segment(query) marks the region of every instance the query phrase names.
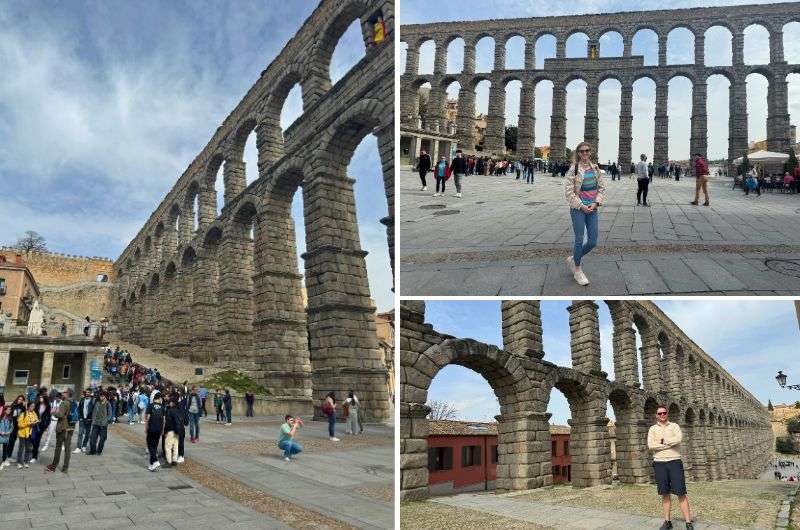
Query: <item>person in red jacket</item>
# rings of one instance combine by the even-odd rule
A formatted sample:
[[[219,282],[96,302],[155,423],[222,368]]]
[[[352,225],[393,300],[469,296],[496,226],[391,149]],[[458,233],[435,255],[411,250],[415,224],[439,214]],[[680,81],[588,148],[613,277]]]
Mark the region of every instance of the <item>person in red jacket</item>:
[[[694,166],[696,181],[696,187],[694,200],[689,204],[698,205],[700,191],[702,188],[705,198],[704,206],[709,206],[709,197],[707,185],[709,174],[709,169],[707,163],[699,153],[695,153]]]

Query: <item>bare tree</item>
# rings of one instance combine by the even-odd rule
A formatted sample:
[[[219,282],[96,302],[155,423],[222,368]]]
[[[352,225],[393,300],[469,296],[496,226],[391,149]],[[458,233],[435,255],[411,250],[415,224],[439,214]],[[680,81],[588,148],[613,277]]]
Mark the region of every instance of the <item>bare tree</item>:
[[[432,409],[428,416],[428,419],[433,420],[454,420],[458,419],[458,415],[459,413],[456,407],[451,403],[436,401],[432,401],[426,404]]]
[[[31,252],[47,252],[47,246],[45,238],[34,231],[29,230],[24,233],[24,236],[20,237],[13,246],[16,250],[24,252],[27,254]]]

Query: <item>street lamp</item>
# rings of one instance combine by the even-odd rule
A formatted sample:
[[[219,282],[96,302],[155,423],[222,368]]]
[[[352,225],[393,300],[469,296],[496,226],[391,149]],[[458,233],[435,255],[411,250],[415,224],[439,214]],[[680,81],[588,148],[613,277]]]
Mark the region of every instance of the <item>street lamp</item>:
[[[800,390],[800,385],[786,385],[787,380],[787,376],[780,370],[775,378],[782,389],[783,388],[794,390]]]

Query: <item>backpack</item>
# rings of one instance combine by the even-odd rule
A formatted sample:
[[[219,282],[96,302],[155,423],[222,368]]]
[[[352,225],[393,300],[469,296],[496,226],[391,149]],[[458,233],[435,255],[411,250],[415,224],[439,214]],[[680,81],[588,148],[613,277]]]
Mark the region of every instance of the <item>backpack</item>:
[[[74,400],[70,400],[70,408],[69,413],[67,419],[69,426],[73,426],[78,423],[79,419],[79,410],[77,402]]]

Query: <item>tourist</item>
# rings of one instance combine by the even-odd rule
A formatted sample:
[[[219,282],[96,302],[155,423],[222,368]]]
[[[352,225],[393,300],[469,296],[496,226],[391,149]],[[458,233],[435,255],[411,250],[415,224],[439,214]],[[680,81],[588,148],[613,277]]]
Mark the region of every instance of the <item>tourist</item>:
[[[221,389],[217,389],[214,395],[214,405],[216,412],[216,423],[222,423],[223,418],[224,418],[222,406],[222,393]]]
[[[230,390],[226,388],[224,392],[224,396],[222,398],[222,402],[224,409],[225,413],[226,425],[228,426],[232,424],[232,397],[230,393]]]
[[[709,197],[707,184],[709,177],[709,171],[707,163],[699,153],[694,153],[694,168],[696,180],[696,187],[694,200],[689,203],[692,205],[698,205],[700,192],[702,188],[705,198],[704,206],[709,206]]]
[[[293,455],[299,454],[303,450],[301,445],[294,440],[298,428],[303,425],[301,418],[295,418],[290,415],[285,415],[285,423],[281,426],[281,430],[278,441],[278,447],[284,451],[284,459],[286,462],[290,462]]]
[[[598,208],[604,200],[605,185],[598,166],[591,159],[591,146],[586,142],[580,142],[573,153],[573,163],[569,170],[569,176],[565,183],[565,194],[569,206],[575,239],[573,253],[565,259],[578,285],[588,285],[589,281],[582,269],[581,264],[582,258],[596,246],[598,233]],[[584,244],[584,232],[587,236],[587,240]]]
[[[158,460],[158,443],[161,438],[164,429],[165,419],[165,412],[163,407],[160,393],[156,393],[153,400],[148,406],[145,413],[145,420],[146,439],[149,456],[149,463],[148,470],[152,471],[156,471],[160,464]]]
[[[445,157],[443,155],[440,160],[436,165],[434,172],[434,174],[436,181],[436,190],[433,196],[443,196],[445,192],[445,181],[449,178],[450,170]]]
[[[107,438],[108,425],[112,417],[112,409],[106,392],[102,390],[99,394],[99,402],[95,403],[92,414],[92,420],[89,455],[101,455]]]
[[[535,183],[534,182],[535,174],[535,166],[533,162],[534,161],[528,161],[527,165],[526,166],[526,183],[531,184]]]
[[[198,395],[200,398],[202,406],[202,416],[207,416],[206,404],[207,394],[208,396],[208,391],[202,384],[198,391]]]
[[[687,530],[693,530],[685,481],[685,476],[680,451],[680,446],[682,439],[682,433],[680,427],[676,424],[668,421],[668,409],[664,406],[658,406],[656,413],[656,424],[650,427],[647,436],[647,447],[653,454],[653,464],[658,493],[662,498],[664,521],[659,530],[668,530],[673,528],[670,518],[671,506],[671,494],[677,495],[680,508],[685,520]]]
[[[89,444],[91,429],[92,417],[95,401],[89,390],[84,390],[82,398],[79,403],[79,429],[76,449],[72,453],[78,453],[82,451],[86,451]]]
[[[793,188],[794,177],[788,172],[790,171],[786,171],[783,178],[783,185],[784,189],[791,191],[794,191]]]
[[[516,172],[516,180],[519,180],[521,176],[522,165],[521,161],[517,160],[514,164],[514,168]]]
[[[34,384],[26,387],[26,402],[31,403],[29,402],[34,402],[39,392],[38,389],[38,384]]]
[[[427,191],[426,174],[431,170],[432,162],[430,155],[424,150],[421,150],[417,166],[417,168],[421,183],[420,191]]]
[[[26,411],[25,401],[25,397],[20,393],[10,406],[11,410],[12,427],[12,431],[10,435],[8,444],[9,448],[9,455],[13,455],[14,448],[18,435],[19,428],[18,423],[19,417]]]
[[[146,388],[140,390],[138,398],[138,405],[137,403],[139,414],[139,423],[144,425],[144,419],[145,413],[150,403],[150,398]]]
[[[41,449],[41,453],[47,451],[58,421],[56,417],[51,414],[59,408],[62,398],[60,393],[55,390],[51,391],[50,404],[50,409],[51,413],[49,425],[48,424],[45,433],[43,433],[44,443]]]
[[[28,468],[29,461],[32,455],[32,434],[34,427],[40,422],[36,413],[36,401],[29,401],[26,408],[26,411],[21,413],[17,419],[18,430],[17,435],[18,444],[17,463],[17,468]]]
[[[647,198],[649,183],[649,178],[646,161],[648,157],[644,154],[640,154],[640,161],[636,164],[637,192],[637,205],[642,205],[648,208]]]
[[[31,463],[35,463],[39,455],[39,447],[43,436],[50,425],[51,419],[51,407],[48,396],[41,394],[36,399],[35,411],[39,420],[33,429],[31,435],[31,446],[32,452]]]
[[[0,411],[0,470],[10,465],[9,460],[11,453],[11,448],[9,444],[10,436],[13,430],[14,421],[11,415],[11,406],[1,406]]]
[[[164,452],[166,461],[169,466],[177,466],[178,450],[178,436],[179,430],[183,430],[184,426],[178,410],[176,401],[174,398],[169,401],[164,424],[164,430],[166,434],[164,444]]]
[[[757,168],[753,166],[748,173],[745,179],[744,185],[745,195],[748,196],[750,191],[756,191],[759,197],[761,195],[760,188],[758,182],[759,177]]]
[[[89,316],[86,316],[83,331],[84,335],[88,338],[89,334],[91,324],[91,320]]]
[[[64,456],[64,461],[61,471],[67,473],[68,471],[71,453],[70,452],[71,441],[75,426],[79,419],[79,409],[78,404],[73,401],[73,391],[69,388],[64,391],[63,399],[59,403],[58,408],[52,410],[52,417],[56,419],[56,442],[52,463],[45,467],[49,472],[54,472],[59,463],[63,448]]]
[[[358,434],[359,426],[358,418],[359,402],[358,398],[353,393],[352,389],[349,393],[347,398],[344,403],[348,409],[348,413],[346,427],[346,434],[351,434],[355,435]]]
[[[328,417],[328,428],[330,440],[336,442],[340,440],[335,435],[336,411],[336,403],[335,394],[332,390],[326,396],[323,401],[322,408],[323,413]]]
[[[800,193],[800,164],[798,164],[794,169],[792,174],[793,178],[793,182],[795,190],[796,193]]]
[[[199,419],[202,408],[202,403],[198,393],[197,388],[193,386],[187,401],[187,413],[191,443],[196,443],[199,439]]]
[[[253,409],[254,401],[254,394],[248,390],[245,394],[246,406],[247,404],[246,415],[248,417],[253,417],[254,415]]]

